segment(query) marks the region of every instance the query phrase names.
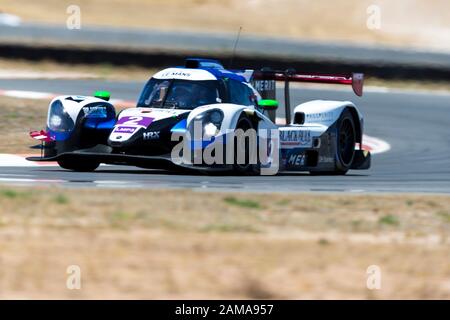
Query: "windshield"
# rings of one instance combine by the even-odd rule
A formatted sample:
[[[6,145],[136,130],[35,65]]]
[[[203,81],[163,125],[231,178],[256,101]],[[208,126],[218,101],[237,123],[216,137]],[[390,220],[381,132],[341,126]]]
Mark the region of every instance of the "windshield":
[[[152,107],[176,109],[188,109],[190,110],[202,105],[213,104],[222,102],[219,95],[219,89],[217,80],[200,81],[174,80],[151,79],[144,88],[138,103],[138,107]]]

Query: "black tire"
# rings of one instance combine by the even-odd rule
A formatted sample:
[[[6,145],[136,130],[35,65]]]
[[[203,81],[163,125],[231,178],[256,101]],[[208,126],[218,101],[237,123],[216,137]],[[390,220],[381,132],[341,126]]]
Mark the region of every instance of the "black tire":
[[[78,172],[90,172],[94,171],[99,167],[100,163],[94,161],[78,160],[58,160],[57,162],[60,167],[67,170],[70,170]]]
[[[238,140],[235,136],[234,141],[234,157],[233,170],[236,174],[243,175],[255,175],[259,174],[260,170],[260,166],[258,156],[258,151],[256,147],[256,163],[250,163],[250,143],[249,139],[245,139],[243,145],[242,143],[238,144],[238,142],[242,142],[242,140]],[[241,129],[245,133],[249,130],[256,130],[252,122],[246,114],[242,114],[238,120],[236,127],[236,130]],[[238,163],[238,156],[237,156],[239,152],[244,152],[245,156],[245,160],[243,164]]]
[[[334,171],[324,172],[316,171],[309,172],[313,175],[345,175],[351,167],[355,155],[356,133],[355,123],[351,112],[346,108],[341,115],[337,122],[336,149],[336,167]]]

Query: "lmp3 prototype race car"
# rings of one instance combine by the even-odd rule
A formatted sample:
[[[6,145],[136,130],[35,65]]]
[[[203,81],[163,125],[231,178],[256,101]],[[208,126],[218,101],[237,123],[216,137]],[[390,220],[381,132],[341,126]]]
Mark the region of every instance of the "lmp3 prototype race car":
[[[281,171],[308,171],[312,174],[344,174],[350,169],[369,169],[371,160],[369,152],[361,149],[363,136],[363,117],[354,104],[348,101],[315,100],[297,105],[291,114],[289,91],[289,82],[311,82],[345,84],[351,85],[357,95],[362,96],[363,74],[355,74],[343,76],[329,75],[301,74],[291,70],[281,72],[268,69],[235,71],[226,70],[218,61],[208,59],[188,58],[183,67],[168,68],[157,73],[146,83],[135,108],[124,109],[116,115],[115,107],[109,102],[110,94],[105,91],[96,92],[93,97],[72,95],[56,97],[49,105],[46,130],[34,131],[29,134],[41,142],[41,156],[27,158],[32,161],[56,161],[61,168],[77,171],[93,171],[101,164],[127,165],[156,169],[194,169],[204,171],[232,171],[239,174],[275,174]],[[276,81],[285,81],[285,125],[278,125],[275,117],[278,104],[276,97]]]

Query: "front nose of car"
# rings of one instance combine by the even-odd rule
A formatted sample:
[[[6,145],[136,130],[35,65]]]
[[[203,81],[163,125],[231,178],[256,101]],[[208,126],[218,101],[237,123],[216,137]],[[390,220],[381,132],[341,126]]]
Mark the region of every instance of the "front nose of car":
[[[181,130],[185,130],[187,114],[179,114],[161,118],[153,119],[148,125],[139,127],[129,126],[127,122],[118,124],[111,133],[107,143],[112,147],[118,152],[129,152],[133,154],[138,154],[142,155],[151,154],[163,154],[170,153],[174,145],[172,138],[172,134]]]

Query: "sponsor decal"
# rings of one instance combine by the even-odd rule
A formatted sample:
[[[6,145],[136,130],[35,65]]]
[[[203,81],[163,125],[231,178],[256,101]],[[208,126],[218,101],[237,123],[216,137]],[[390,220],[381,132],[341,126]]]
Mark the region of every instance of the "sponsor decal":
[[[137,129],[136,127],[124,126],[118,126],[114,129],[114,133],[124,133],[133,134],[136,130]]]
[[[107,116],[107,108],[104,106],[93,106],[91,107],[83,107],[83,110],[86,116],[90,118],[106,118]]]
[[[306,114],[306,119],[308,122],[315,121],[329,121],[334,119],[334,117],[333,112],[323,112],[319,113],[316,113]]]
[[[318,160],[320,164],[321,163],[334,163],[334,158],[332,157],[320,156]]]
[[[259,80],[254,82],[254,87],[258,92],[271,91],[275,90],[276,88],[276,82],[273,80]]]
[[[191,73],[183,71],[170,71],[172,72],[168,72],[161,74],[161,77],[165,78],[169,77],[173,77],[177,76],[180,77],[184,77],[188,78],[191,77]]]
[[[160,138],[160,131],[151,131],[149,132],[144,132],[143,135],[143,140],[155,140]]]
[[[293,167],[300,167],[305,166],[306,160],[306,155],[304,154],[290,154],[288,157],[287,161],[287,165]]]
[[[138,126],[147,127],[153,122],[154,118],[150,117],[142,116],[124,116],[117,121],[117,125],[134,126]]]
[[[312,140],[311,136],[311,132],[308,130],[284,130],[280,131],[280,138],[281,146],[306,146],[311,144]]]

